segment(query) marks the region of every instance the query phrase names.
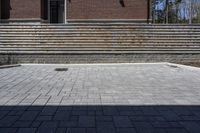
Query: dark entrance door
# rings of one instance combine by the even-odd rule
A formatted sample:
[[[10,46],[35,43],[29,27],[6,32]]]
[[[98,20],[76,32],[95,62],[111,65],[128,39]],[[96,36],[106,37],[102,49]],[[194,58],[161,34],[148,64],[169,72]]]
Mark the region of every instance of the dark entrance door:
[[[64,13],[65,15],[64,10],[64,0],[50,0],[50,4],[49,2],[50,6],[50,23],[64,23]]]

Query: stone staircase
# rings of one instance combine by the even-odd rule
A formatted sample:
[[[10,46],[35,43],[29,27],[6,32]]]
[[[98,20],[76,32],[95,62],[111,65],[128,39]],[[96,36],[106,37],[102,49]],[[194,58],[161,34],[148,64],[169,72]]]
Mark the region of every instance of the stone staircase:
[[[200,25],[152,25],[142,24],[120,23],[109,24],[99,23],[78,23],[80,24],[72,23],[74,24],[60,25],[17,24],[0,24],[0,62],[7,63],[86,63],[117,62],[149,62],[166,61],[175,62],[192,61],[200,61]]]

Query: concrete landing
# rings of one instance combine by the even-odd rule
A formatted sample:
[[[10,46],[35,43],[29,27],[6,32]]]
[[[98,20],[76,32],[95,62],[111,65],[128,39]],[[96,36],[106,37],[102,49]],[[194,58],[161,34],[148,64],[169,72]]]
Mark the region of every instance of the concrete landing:
[[[44,65],[24,64],[18,67],[0,69],[0,133],[42,133],[46,132],[51,133],[141,133],[199,133],[200,129],[200,68],[186,66],[167,63],[153,63],[151,64],[104,64],[82,65]],[[57,69],[61,71],[55,71],[56,68],[69,68],[67,69]]]

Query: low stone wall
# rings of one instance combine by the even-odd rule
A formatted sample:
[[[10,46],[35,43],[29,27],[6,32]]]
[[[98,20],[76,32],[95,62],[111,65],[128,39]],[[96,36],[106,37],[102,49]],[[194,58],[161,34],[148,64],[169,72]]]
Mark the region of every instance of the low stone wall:
[[[133,54],[1,54],[0,57],[0,64],[9,64],[30,63],[35,63],[54,64],[52,63],[59,64],[63,64],[68,63],[66,64],[75,63],[135,63],[154,62],[159,62],[188,63],[200,63],[200,53],[188,54],[182,53],[184,54],[175,54],[177,53],[172,54],[168,54],[164,53],[165,54],[157,53],[148,54],[142,53],[137,53]]]

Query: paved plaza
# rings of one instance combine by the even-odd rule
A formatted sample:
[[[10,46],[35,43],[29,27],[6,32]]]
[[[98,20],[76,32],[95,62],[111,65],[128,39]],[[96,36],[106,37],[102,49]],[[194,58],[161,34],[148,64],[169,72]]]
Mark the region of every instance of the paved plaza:
[[[31,65],[25,64],[19,67],[0,69],[0,133],[200,133],[200,68],[186,66],[167,63],[154,63],[150,64],[115,64],[75,65]],[[56,71],[55,68],[68,68],[68,71]]]

